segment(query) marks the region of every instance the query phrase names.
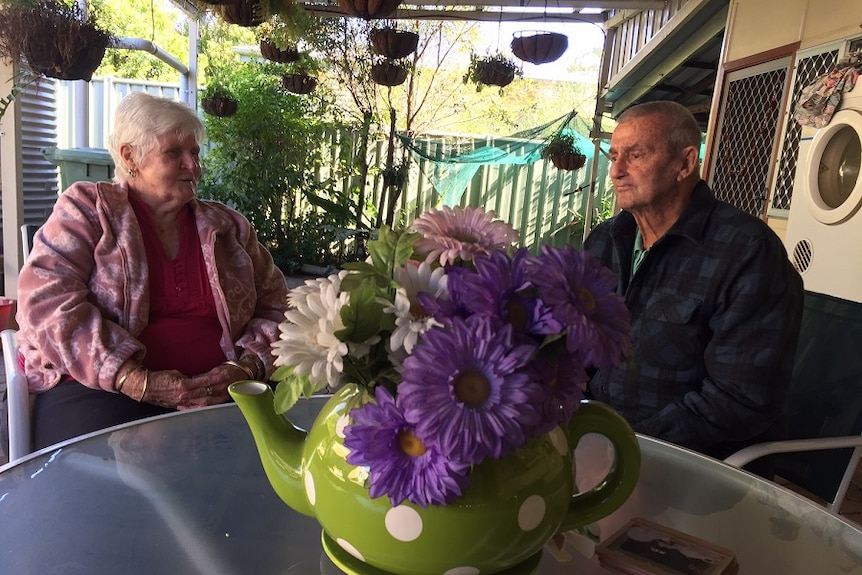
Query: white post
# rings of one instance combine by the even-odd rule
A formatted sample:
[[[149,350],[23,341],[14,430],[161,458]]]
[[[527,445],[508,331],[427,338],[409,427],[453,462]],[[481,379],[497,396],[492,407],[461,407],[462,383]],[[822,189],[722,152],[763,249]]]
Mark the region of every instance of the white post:
[[[3,254],[3,274],[4,280],[3,293],[10,298],[17,299],[17,285],[18,273],[23,262],[19,231],[23,221],[23,166],[20,134],[21,130],[21,119],[20,106],[14,100],[0,120],[0,192],[2,192]],[[18,66],[8,61],[0,60],[0,87],[14,86],[13,78],[17,78]]]

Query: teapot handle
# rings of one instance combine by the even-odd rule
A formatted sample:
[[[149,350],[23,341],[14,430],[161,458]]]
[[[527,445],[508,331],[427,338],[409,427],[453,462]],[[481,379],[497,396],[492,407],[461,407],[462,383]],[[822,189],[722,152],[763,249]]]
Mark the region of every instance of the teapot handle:
[[[632,493],[638,481],[640,471],[641,455],[637,440],[630,426],[616,411],[601,402],[584,400],[566,428],[571,448],[573,449],[585,434],[596,433],[605,437],[611,442],[614,450],[614,459],[608,474],[594,488],[572,496],[569,509],[558,531],[566,531],[589,524],[609,515],[621,506]]]

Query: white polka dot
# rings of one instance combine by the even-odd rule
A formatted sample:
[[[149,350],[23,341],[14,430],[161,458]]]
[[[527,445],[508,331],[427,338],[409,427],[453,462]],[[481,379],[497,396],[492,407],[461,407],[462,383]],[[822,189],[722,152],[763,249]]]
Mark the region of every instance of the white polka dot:
[[[546,504],[544,499],[538,495],[532,495],[526,499],[519,509],[518,516],[518,525],[524,531],[529,531],[539,526],[544,518],[546,510]]]
[[[344,430],[349,423],[349,417],[346,415],[342,415],[336,422],[335,431],[336,435],[342,439],[346,438]]]
[[[568,441],[565,434],[559,426],[555,428],[549,433],[549,437],[555,449],[562,455],[567,455],[569,451]]]
[[[360,561],[364,562],[365,560],[361,553],[352,545],[344,539],[339,538],[335,540],[342,548]]]
[[[306,469],[303,475],[304,482],[304,486],[306,493],[307,498],[310,504],[314,507],[316,500],[316,491],[313,477],[311,473]]]
[[[478,575],[480,572],[480,570],[476,568],[468,566],[461,566],[446,571],[443,575]]]
[[[423,525],[421,517],[418,512],[411,508],[403,505],[400,505],[389,510],[385,516],[385,526],[390,535],[397,540],[406,542],[415,540],[419,537],[423,529]]]

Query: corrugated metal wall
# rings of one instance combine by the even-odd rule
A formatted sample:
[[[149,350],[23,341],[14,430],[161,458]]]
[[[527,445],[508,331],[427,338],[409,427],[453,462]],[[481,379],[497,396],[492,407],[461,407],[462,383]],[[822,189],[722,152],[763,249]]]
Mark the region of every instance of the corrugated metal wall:
[[[56,167],[46,160],[41,153],[41,148],[57,145],[56,117],[56,93],[54,81],[43,79],[26,87],[18,100],[21,112],[21,140],[23,171],[22,178],[24,219],[25,223],[41,224],[51,210],[56,198],[58,187]]]

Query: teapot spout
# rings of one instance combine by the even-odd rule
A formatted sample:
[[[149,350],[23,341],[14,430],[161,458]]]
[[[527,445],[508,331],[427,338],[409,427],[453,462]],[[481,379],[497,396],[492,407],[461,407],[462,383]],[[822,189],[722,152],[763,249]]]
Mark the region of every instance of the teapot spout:
[[[295,426],[283,416],[275,412],[273,390],[265,383],[253,381],[240,381],[230,385],[228,390],[247,422],[252,433],[265,472],[274,490],[285,503],[297,512],[314,517],[313,509],[308,500],[303,486],[302,469],[303,451],[308,432]]]

